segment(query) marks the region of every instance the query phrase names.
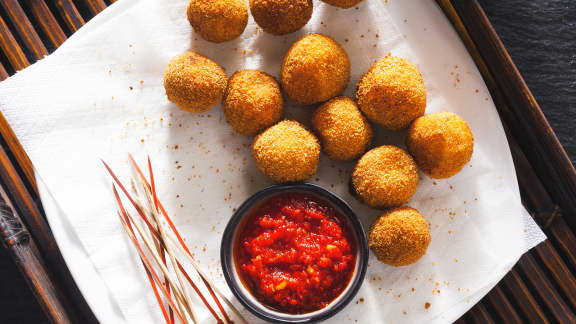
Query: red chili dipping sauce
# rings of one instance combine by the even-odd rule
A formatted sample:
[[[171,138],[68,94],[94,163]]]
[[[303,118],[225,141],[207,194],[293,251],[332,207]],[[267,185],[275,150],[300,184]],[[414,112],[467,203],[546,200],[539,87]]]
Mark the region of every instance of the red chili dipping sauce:
[[[273,197],[261,204],[248,218],[241,227],[236,241],[234,255],[237,269],[244,284],[260,302],[278,311],[294,314],[307,313],[324,308],[341,294],[348,284],[354,271],[356,262],[356,242],[346,223],[344,216],[324,202],[310,195],[295,193],[288,193]]]

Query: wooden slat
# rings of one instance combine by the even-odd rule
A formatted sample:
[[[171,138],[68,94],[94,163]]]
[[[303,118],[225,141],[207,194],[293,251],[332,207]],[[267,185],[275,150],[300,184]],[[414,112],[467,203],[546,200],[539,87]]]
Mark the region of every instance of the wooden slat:
[[[44,0],[27,0],[25,4],[34,17],[36,21],[47,37],[51,45],[55,48],[59,47],[67,38],[64,32],[60,26],[50,10],[46,4]]]
[[[570,229],[562,217],[557,217],[550,225],[548,228],[548,233],[550,233],[555,247],[559,248],[565,260],[567,260],[572,269],[576,269],[576,238],[574,234]]]
[[[106,8],[107,6],[103,0],[85,0],[86,3],[93,16],[94,16]]]
[[[16,211],[12,203],[8,194],[0,184],[0,240],[15,262],[24,276],[35,295],[45,313],[55,323],[73,323],[63,303],[64,298],[53,283],[33,240],[27,230],[26,226]]]
[[[10,31],[4,20],[0,16],[0,47],[8,58],[10,64],[14,70],[18,71],[29,65],[29,62],[24,53],[16,41],[13,35]]]
[[[71,0],[49,0],[54,3],[59,12],[67,25],[73,32],[77,31],[77,30],[86,23]]]
[[[540,306],[536,301],[531,293],[515,269],[512,269],[504,278],[501,282],[505,286],[512,296],[515,303],[519,304],[519,309],[516,309],[525,316],[529,323],[549,323],[549,321],[546,317]]]
[[[555,249],[551,242],[547,240],[537,246],[534,250],[544,266],[548,269],[548,273],[550,273],[556,284],[564,294],[567,299],[568,304],[574,309],[576,309],[576,280]]]
[[[35,60],[38,60],[49,54],[47,50],[44,46],[38,35],[17,0],[2,0],[0,4],[6,12],[16,31],[20,37],[24,46],[34,55]]]
[[[495,310],[497,316],[499,317],[498,322],[502,324],[512,324],[521,323],[522,321],[520,317],[504,293],[499,285],[490,291],[484,299],[490,304],[491,308]]]
[[[1,81],[9,77],[9,74],[8,73],[2,64],[0,64],[0,81]]]
[[[554,317],[554,319],[563,323],[576,323],[576,317],[568,305],[564,301],[553,286],[542,269],[540,267],[530,253],[527,253],[519,260],[518,265],[525,275],[526,280],[529,285],[533,287],[532,292],[540,296],[540,300],[544,303],[549,311]]]
[[[482,302],[480,302],[471,310],[466,314],[466,318],[470,320],[471,323],[480,324],[494,324],[495,322],[494,320]]]

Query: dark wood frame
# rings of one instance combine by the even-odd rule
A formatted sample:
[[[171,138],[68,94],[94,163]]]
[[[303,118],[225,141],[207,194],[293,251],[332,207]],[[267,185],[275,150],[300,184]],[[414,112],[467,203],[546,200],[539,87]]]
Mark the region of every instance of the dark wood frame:
[[[492,291],[459,321],[463,323],[512,323],[525,322],[538,323],[555,322],[576,323],[576,239],[573,232],[576,228],[576,172],[541,110],[480,6],[476,0],[436,0],[454,26],[478,66],[490,91],[504,125],[512,152],[520,186],[523,203],[550,238],[522,257],[518,263]],[[44,217],[36,186],[32,164],[1,113],[0,116],[0,233],[5,245],[18,263],[50,320],[56,323],[98,323],[72,279]],[[0,80],[38,60],[56,48],[70,35],[114,0],[1,0],[0,8]]]

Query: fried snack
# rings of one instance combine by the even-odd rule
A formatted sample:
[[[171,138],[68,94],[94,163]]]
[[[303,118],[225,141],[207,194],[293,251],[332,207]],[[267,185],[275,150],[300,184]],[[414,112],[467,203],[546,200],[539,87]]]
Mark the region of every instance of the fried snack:
[[[350,161],[357,158],[366,151],[369,146],[372,139],[373,132],[370,124],[360,111],[352,99],[348,97],[343,96],[334,98],[323,104],[315,111],[312,121],[312,124],[316,133],[320,138],[324,152],[332,159],[338,161]]]
[[[319,159],[320,147],[318,139],[302,125],[296,121],[284,120],[271,127],[256,137],[252,147],[252,153],[257,164],[260,170],[274,181],[280,183],[285,182],[302,181],[308,179],[316,172]]]
[[[405,151],[398,147],[390,145],[384,145],[368,151],[359,161],[352,172],[352,184],[355,194],[366,204],[374,208],[387,208],[399,206],[408,202],[417,189],[418,181],[418,174],[416,164],[410,155]]]
[[[426,91],[422,77],[417,67],[400,57],[387,56],[374,64],[358,83],[356,95],[358,105],[364,114],[372,121],[382,125],[390,130],[400,130],[408,127],[411,121],[424,114],[426,106]]]
[[[330,5],[342,8],[350,8],[359,3],[363,1],[364,0],[321,0],[324,2]]]
[[[248,9],[244,0],[190,0],[187,9],[187,16],[190,23],[194,30],[205,40],[218,43],[228,41],[236,38],[242,34],[248,22]]]
[[[372,224],[369,235],[369,246],[378,260],[392,266],[403,266],[415,263],[425,254],[431,240],[429,227],[424,217],[415,209],[408,207],[399,207],[385,212]]]
[[[473,153],[474,145],[474,137],[466,121],[454,113],[448,112],[439,112],[426,115],[418,118],[411,124],[406,140],[406,144],[409,151],[414,157],[419,168],[426,174],[432,178],[440,179],[444,178],[448,178],[459,172],[470,160]]]
[[[182,109],[191,112],[203,112],[209,110],[220,101],[225,92],[227,84],[227,78],[225,72],[217,63],[206,57],[194,52],[186,52],[186,53],[175,56],[169,63],[165,71],[164,78],[164,86],[168,99]]]
[[[250,10],[257,24],[266,32],[276,35],[281,35],[291,33],[300,29],[310,20],[313,10],[313,0],[250,0]]]
[[[279,121],[283,112],[283,100],[279,85],[273,77],[262,71],[258,70],[245,70],[237,72],[230,78],[227,93],[223,103],[224,112],[228,122],[233,128],[237,132],[244,135],[251,136],[255,135]]]
[[[348,56],[343,48],[335,41],[330,37],[320,34],[310,34],[305,36],[293,44],[284,59],[281,71],[281,81],[283,88],[289,97],[300,104],[313,104],[327,100],[341,93],[346,87],[350,78],[350,62]]]

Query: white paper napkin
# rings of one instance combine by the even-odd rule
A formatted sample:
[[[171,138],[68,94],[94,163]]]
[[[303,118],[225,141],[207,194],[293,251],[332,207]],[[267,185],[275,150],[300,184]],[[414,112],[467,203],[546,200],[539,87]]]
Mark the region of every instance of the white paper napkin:
[[[71,225],[128,323],[158,323],[162,320],[140,264],[117,219],[110,188],[111,182],[98,160],[103,157],[125,180],[129,174],[125,153],[132,152],[141,162],[150,153],[155,168],[159,195],[202,266],[223,289],[228,292],[219,267],[219,243],[222,231],[233,210],[249,196],[271,182],[256,169],[249,152],[250,138],[235,134],[226,123],[220,105],[202,115],[183,112],[167,101],[162,84],[163,71],[170,58],[192,48],[220,63],[229,75],[240,69],[261,69],[278,77],[282,59],[289,46],[300,37],[313,31],[327,34],[342,44],[352,60],[352,77],[345,94],[352,96],[357,81],[373,62],[390,52],[414,62],[422,71],[428,91],[427,112],[446,110],[456,112],[469,122],[476,139],[474,157],[462,172],[450,179],[439,181],[422,176],[419,188],[409,205],[420,210],[431,225],[432,242],[426,255],[417,264],[399,268],[389,267],[371,257],[366,280],[356,299],[335,317],[333,321],[439,323],[455,320],[485,294],[512,266],[522,254],[546,238],[521,206],[511,157],[501,124],[487,90],[469,56],[445,18],[432,2],[364,0],[357,8],[342,10],[316,0],[313,18],[301,31],[282,37],[265,34],[251,21],[240,39],[222,44],[208,43],[192,32],[185,15],[186,0],[121,0],[88,23],[53,54],[0,84],[0,107],[35,165],[37,172],[58,205],[47,210],[48,218],[65,217]],[[359,214],[366,229],[378,214],[349,196],[347,185],[352,163],[334,163],[322,155],[319,171],[311,180],[341,195]],[[376,144],[403,144],[403,132],[392,133],[376,127]],[[286,117],[299,119],[307,123],[313,109],[286,102]],[[211,321],[208,313],[200,313],[203,322]]]

